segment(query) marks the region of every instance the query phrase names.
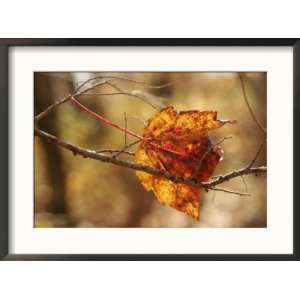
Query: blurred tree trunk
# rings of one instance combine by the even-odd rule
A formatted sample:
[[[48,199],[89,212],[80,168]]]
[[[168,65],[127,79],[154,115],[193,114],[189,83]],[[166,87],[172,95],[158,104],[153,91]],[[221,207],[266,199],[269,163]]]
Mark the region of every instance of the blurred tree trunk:
[[[63,161],[60,149],[56,146],[41,140],[44,153],[45,153],[45,168],[48,172],[47,177],[48,177],[49,185],[52,189],[52,198],[47,211],[54,214],[67,214],[67,208],[65,198],[65,179],[63,167]],[[66,74],[66,80],[45,74],[47,73],[34,73],[34,92],[35,114],[39,113],[52,103],[57,100],[57,95],[56,88],[64,90],[64,94],[72,90],[72,81]],[[57,126],[56,121],[57,112],[55,111],[40,121],[39,122],[39,127],[47,132],[49,132],[56,136],[60,136],[59,131],[59,126]],[[62,87],[62,82],[64,86]]]
[[[153,195],[150,193],[145,193],[144,189],[141,185],[137,184],[137,180],[135,176],[132,172],[125,169],[119,169],[120,176],[124,182],[124,187],[125,189],[131,204],[130,217],[124,225],[124,227],[132,227],[136,228],[141,226],[142,221],[146,215],[150,213],[153,205]]]

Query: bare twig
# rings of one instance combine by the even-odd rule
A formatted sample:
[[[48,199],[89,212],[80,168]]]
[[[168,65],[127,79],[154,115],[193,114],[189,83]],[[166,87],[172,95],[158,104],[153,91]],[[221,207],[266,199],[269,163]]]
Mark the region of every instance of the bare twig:
[[[72,96],[70,96],[70,100],[72,100],[74,104],[82,110],[86,112],[93,117],[98,120],[122,131],[133,137],[135,137],[139,139],[143,139],[143,137],[136,134],[116,124],[96,113],[92,111],[82,104]]]
[[[138,84],[143,84],[151,88],[163,88],[170,84],[159,86],[148,86],[146,83],[122,77],[108,75],[106,76],[97,76],[89,79],[80,84],[72,95],[69,95],[51,105],[35,117],[36,122],[40,120],[46,116],[58,106],[68,101],[72,101],[79,108],[95,118],[103,122],[124,132],[124,147],[120,150],[104,149],[96,151],[83,148],[69,143],[39,129],[35,127],[35,135],[44,138],[49,142],[71,151],[75,155],[80,155],[84,157],[110,163],[132,169],[138,171],[142,171],[157,176],[164,177],[177,183],[181,183],[193,186],[207,190],[221,191],[233,194],[250,196],[249,194],[217,187],[216,186],[226,181],[228,181],[236,177],[240,177],[244,180],[243,175],[253,174],[257,175],[262,174],[266,174],[267,168],[263,166],[261,167],[252,167],[263,147],[264,143],[260,147],[255,156],[248,166],[239,170],[233,171],[227,174],[215,177],[211,181],[205,182],[199,182],[193,177],[187,178],[174,175],[166,171],[139,164],[131,161],[119,159],[118,156],[123,153],[130,155],[135,154],[127,150],[134,145],[142,141],[147,141],[160,149],[160,147],[154,140],[146,140],[141,136],[129,131],[127,127],[127,117],[125,112],[124,114],[125,128],[118,125],[92,111],[78,101],[75,97],[91,95],[126,95],[135,97],[141,99],[155,108],[160,109],[166,107],[161,98],[139,91],[125,91],[115,84],[110,80],[122,80]],[[248,101],[242,76],[243,75],[239,74],[244,98],[246,104],[254,120],[266,136],[266,130],[260,125],[251,108]],[[97,87],[107,85],[113,88],[117,92],[107,93],[100,93],[95,90]],[[230,137],[225,137],[210,147],[200,160],[199,165],[200,165],[212,148],[218,145]],[[139,139],[127,145],[127,135],[138,138]],[[177,156],[182,154],[170,151]],[[95,81],[96,83],[88,84]]]
[[[137,144],[143,140],[137,140],[127,145],[125,143],[125,146],[120,150],[114,154],[114,157],[117,157],[121,154],[125,152],[126,152],[126,150]]]
[[[141,142],[141,140],[137,140],[130,143],[131,144],[126,144],[123,148],[119,150],[115,149],[104,149],[98,150],[95,152],[100,153],[108,153],[113,154],[113,157],[117,157],[119,155],[123,153],[126,154],[133,156],[136,154],[133,152],[128,151],[126,150],[137,144],[140,142]]]
[[[71,96],[76,97],[87,95],[106,95],[106,93],[88,93],[94,90],[98,87],[104,85],[109,85],[116,88],[120,92],[116,93],[107,93],[107,95],[126,95],[135,97],[140,99],[146,102],[146,95],[144,98],[134,93],[124,91],[119,88],[114,84],[109,81],[115,79],[122,80],[138,84],[142,84],[149,88],[157,88],[157,89],[166,87],[170,85],[170,83],[158,86],[147,85],[147,83],[130,79],[129,78],[107,75],[109,76],[96,76],[88,79],[81,83],[75,90],[71,95],[69,95],[47,107],[46,109],[35,116],[35,121],[38,121],[46,117],[50,113],[57,107],[64,103],[70,101]],[[101,79],[101,80],[91,85],[84,88],[88,83],[95,81]],[[149,104],[156,109],[158,109],[158,106],[152,105],[150,99],[148,103]]]
[[[121,149],[118,153],[117,151],[114,155],[114,157],[116,157],[120,155],[125,152],[127,152],[124,150],[128,149],[127,140],[127,119],[126,112],[124,112],[124,121],[125,125],[124,140],[124,144],[123,149]]]
[[[258,157],[263,148],[263,147],[266,142],[266,129],[259,123],[257,118],[254,112],[249,103],[247,95],[244,81],[243,77],[241,73],[238,73],[239,78],[240,80],[243,96],[244,100],[246,104],[250,114],[252,118],[257,125],[259,129],[263,132],[264,136],[263,142],[261,144],[254,157],[245,169],[248,170],[252,168]],[[248,188],[245,180],[242,174],[241,178],[245,186],[246,192],[248,191]]]
[[[162,89],[170,86],[174,83],[168,83],[160,85],[151,85],[145,82],[132,79],[127,77],[111,75],[107,74],[108,75],[98,75],[92,78],[91,78],[82,84],[83,85],[84,85],[91,81],[99,79],[113,79],[130,82],[136,84],[138,84],[146,86],[147,88],[154,89]]]
[[[230,139],[231,137],[230,135],[229,137],[225,137],[221,139],[216,143],[215,144],[211,144],[210,148],[209,146],[207,150],[204,154],[203,154],[199,161],[196,162],[196,164],[197,164],[193,173],[193,175],[196,175],[199,171],[201,168],[202,164],[204,160],[207,156],[212,150],[215,147],[219,145],[227,139]]]
[[[247,184],[243,175],[242,174],[241,178],[245,188],[245,192],[249,193],[248,192],[248,188]]]
[[[245,88],[245,85],[243,77],[241,73],[238,73],[239,78],[240,80],[243,96],[245,102],[252,117],[254,121],[262,132],[265,134],[266,134],[266,130],[263,127],[258,121],[254,113],[254,112],[249,103],[247,95]]]
[[[93,81],[94,81],[98,78],[95,77],[93,77],[85,81],[80,85],[76,88],[73,94],[74,95],[78,96],[78,95],[86,93],[89,91],[93,90],[98,87],[102,85],[106,84],[110,81],[109,80],[108,78],[100,78],[103,80],[99,81],[98,81],[90,86],[88,86],[84,89],[81,92],[80,89],[83,88],[88,82]]]
[[[142,171],[153,175],[158,176],[164,177],[172,181],[177,183],[181,183],[201,188],[208,190],[224,182],[243,175],[253,174],[257,175],[262,174],[266,174],[267,168],[263,166],[254,168],[245,168],[238,170],[233,171],[227,174],[219,176],[215,179],[210,181],[201,183],[196,180],[197,179],[189,178],[179,177],[168,172],[147,166],[136,163],[131,161],[119,159],[119,158],[108,155],[91,150],[80,147],[59,139],[56,137],[37,128],[35,128],[35,135],[45,139],[50,143],[54,144],[70,151],[75,155],[81,155],[82,157],[97,160],[104,162],[108,162],[116,165],[128,168],[138,171]]]
[[[210,189],[215,191],[219,191],[228,193],[242,196],[251,196],[251,194],[247,193],[240,192],[238,191],[228,190],[230,189],[219,188],[211,187]]]
[[[35,115],[35,120],[38,121],[42,119],[51,112],[58,106],[70,100],[70,95],[67,96],[60,100],[47,107],[47,108],[36,116]]]
[[[136,154],[133,152],[123,150],[111,149],[100,149],[102,150],[97,150],[94,152],[101,153],[108,153],[113,155],[114,154],[122,152],[122,154],[125,154],[133,156]]]
[[[124,145],[126,148],[127,144],[127,116],[125,111],[124,114],[124,123],[125,127],[124,140]]]
[[[211,145],[203,155],[200,160],[198,166],[200,168],[202,164],[203,161],[211,151],[211,150],[225,141],[225,140],[233,138],[230,136],[227,137],[224,137],[219,140],[219,141],[214,144]]]
[[[82,104],[72,96],[70,98],[73,103],[77,106],[83,111],[87,113],[94,118],[106,124],[124,132],[133,137],[135,137],[139,139],[139,140],[143,140],[146,141],[151,144],[158,149],[159,149],[166,152],[171,153],[180,157],[185,156],[185,153],[171,149],[167,149],[162,146],[153,139],[149,138],[145,138],[116,124],[100,115],[91,110]]]
[[[148,93],[137,90],[135,90],[131,92],[131,95],[136,97],[142,100],[150,105],[155,108],[159,110],[167,107],[167,106],[164,102],[165,99],[160,97],[155,96]]]
[[[125,95],[132,96],[139,99],[143,101],[154,108],[154,109],[158,110],[162,109],[166,107],[166,105],[161,101],[162,99],[144,92],[138,91],[137,90],[129,92],[122,89],[115,84],[111,83],[112,82],[107,82],[107,86],[108,85],[112,87],[119,93]]]
[[[91,87],[89,87],[80,92],[74,92],[73,95],[69,95],[47,107],[47,108],[36,116],[35,117],[35,121],[38,121],[44,118],[45,117],[55,109],[55,108],[64,103],[70,101],[71,97],[71,96],[75,97],[83,95],[85,93],[86,93],[91,90],[106,83],[106,80],[102,80],[104,81],[98,82]]]
[[[80,97],[85,96],[118,96],[122,95],[129,96],[133,96],[129,93],[123,92],[117,92],[107,93],[95,92],[91,92],[89,93],[85,93],[77,96],[77,99],[80,95]]]
[[[249,163],[248,168],[251,168],[253,166],[262,150],[266,142],[266,139],[264,139],[260,146],[251,162]]]
[[[235,170],[231,172],[224,175],[216,176],[215,179],[212,180],[206,183],[206,187],[209,188],[225,182],[230,180],[236,177],[239,177],[243,175],[253,174],[256,175],[265,175],[267,172],[267,167],[265,166],[260,166],[262,167],[257,167],[247,168],[249,167],[242,168],[238,170]]]

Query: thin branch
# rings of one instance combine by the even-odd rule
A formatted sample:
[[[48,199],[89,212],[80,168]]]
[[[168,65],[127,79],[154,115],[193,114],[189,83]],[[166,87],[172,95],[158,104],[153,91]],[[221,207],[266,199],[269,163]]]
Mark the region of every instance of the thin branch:
[[[116,85],[110,82],[107,82],[107,86],[108,85],[112,87],[120,94],[131,96],[139,99],[143,101],[147,104],[154,108],[154,109],[158,110],[162,109],[166,107],[166,105],[161,101],[162,99],[144,92],[139,91],[135,90],[130,92],[126,91],[125,91]]]
[[[164,98],[155,96],[146,92],[144,92],[137,90],[133,90],[130,94],[142,100],[150,105],[155,108],[160,110],[165,108],[168,106],[164,103],[165,99]]]
[[[138,135],[133,132],[126,129],[116,124],[96,113],[92,111],[82,104],[72,96],[70,96],[71,101],[83,111],[84,111],[98,120],[122,131],[133,137],[135,137],[139,139],[143,139],[143,137]]]
[[[235,170],[227,174],[214,177],[215,179],[212,180],[206,183],[205,182],[205,187],[208,188],[218,185],[222,183],[230,180],[236,177],[239,177],[243,175],[253,174],[257,176],[260,175],[265,175],[267,172],[267,167],[265,166],[261,166],[259,167],[254,167],[250,168],[246,167],[238,170]]]
[[[260,146],[251,162],[249,163],[248,168],[251,168],[253,166],[262,150],[266,142],[266,139],[264,139]]]
[[[99,86],[102,85],[106,84],[109,80],[108,78],[102,78],[101,77],[102,81],[99,81],[90,86],[86,87],[84,90],[80,91],[80,89],[84,87],[87,83],[101,78],[92,77],[94,78],[90,78],[85,81],[76,88],[73,94],[76,95],[82,94],[94,89]]]
[[[198,165],[198,169],[196,170],[199,170],[202,164],[202,163],[207,156],[213,149],[214,148],[224,142],[225,140],[230,139],[233,137],[231,136],[227,136],[222,138],[217,142],[216,143],[211,145],[203,155],[199,161]]]
[[[125,126],[124,141],[124,145],[126,148],[127,144],[127,116],[125,111],[124,114],[124,120]]]
[[[44,118],[55,109],[55,108],[68,101],[71,99],[71,96],[75,97],[83,95],[85,93],[86,93],[91,90],[106,83],[106,79],[102,81],[95,84],[91,87],[89,87],[82,91],[73,93],[73,95],[69,95],[47,107],[47,108],[36,116],[35,117],[35,121],[38,121]]]
[[[95,151],[98,153],[107,153],[114,154],[113,157],[117,157],[119,155],[123,153],[126,154],[133,156],[135,156],[135,154],[136,153],[127,151],[127,149],[128,149],[137,144],[140,142],[141,142],[141,140],[137,140],[130,143],[131,144],[126,144],[121,150],[103,149]]]
[[[242,174],[241,178],[245,188],[245,192],[249,193],[248,192],[248,188],[247,184],[243,175]]]
[[[143,140],[137,140],[127,145],[125,143],[125,146],[120,150],[116,153],[115,152],[114,157],[117,157],[121,154],[125,152],[126,152],[126,150],[137,144]]]
[[[214,148],[219,145],[227,139],[233,138],[230,136],[226,137],[225,137],[221,139],[216,143],[215,144],[211,144],[210,147],[208,147],[207,151],[203,154],[199,161],[196,161],[196,166],[194,172],[193,170],[193,175],[197,174],[201,168],[202,164],[204,160],[207,156],[213,149]]]
[[[138,84],[142,84],[150,88],[162,88],[166,87],[170,85],[170,83],[158,86],[152,86],[147,85],[147,83],[126,78],[115,76],[110,76],[98,76],[90,78],[81,83],[75,90],[71,95],[69,95],[47,107],[44,111],[40,112],[35,118],[35,121],[38,121],[46,117],[50,113],[57,107],[64,103],[69,101],[71,98],[71,96],[76,97],[88,95],[125,95],[134,97],[142,100],[156,109],[160,109],[166,106],[160,102],[161,98],[156,97],[152,95],[151,100],[149,94],[137,91],[128,92],[121,89],[116,85],[110,82],[110,80],[115,79],[122,80]],[[88,93],[96,88],[105,84],[110,86],[116,89],[119,93],[100,93],[94,92]],[[87,84],[93,81],[99,79],[103,79],[83,89]]]
[[[133,156],[136,154],[133,152],[123,150],[111,149],[100,149],[102,150],[97,150],[94,152],[99,153],[107,153],[114,154],[122,152],[122,154],[125,154]]]
[[[135,96],[133,95],[129,92],[117,92],[107,93],[95,92],[91,92],[89,93],[85,93],[77,96],[77,99],[80,95],[80,97],[87,96],[117,96],[121,95],[128,96]]]
[[[87,93],[89,92],[82,92],[77,96],[113,96],[117,95],[130,96],[138,99],[141,100],[155,109],[158,110],[166,107],[166,105],[161,102],[162,98],[157,97],[144,92],[138,91],[137,90],[131,91],[126,91],[122,89],[115,84],[111,83],[110,81],[106,81],[105,84],[111,87],[117,91],[118,92],[107,93],[93,92]]]
[[[91,150],[80,147],[59,139],[56,137],[37,128],[35,128],[35,135],[45,139],[49,142],[53,144],[57,145],[70,151],[75,155],[80,155],[86,158],[97,160],[104,162],[108,162],[116,165],[128,168],[138,171],[142,171],[153,175],[158,176],[164,177],[176,183],[181,183],[193,186],[207,190],[212,188],[224,182],[243,175],[252,174],[258,175],[261,174],[266,174],[267,170],[266,166],[251,168],[245,168],[238,170],[233,171],[227,174],[219,176],[215,179],[208,182],[204,182],[202,183],[192,178],[186,178],[177,176],[165,171],[154,168],[136,163],[131,161],[119,159],[119,158],[108,155]]]
[[[38,121],[42,119],[51,112],[58,106],[68,101],[69,101],[71,96],[69,95],[60,100],[47,107],[47,108],[36,116],[35,115],[35,120]]]
[[[100,121],[118,129],[125,133],[125,144],[122,150],[103,149],[98,151],[86,149],[73,145],[62,140],[35,127],[35,135],[48,139],[50,143],[55,144],[81,156],[110,163],[139,171],[143,171],[156,176],[164,177],[175,182],[190,185],[207,190],[221,191],[233,194],[249,196],[251,194],[220,188],[215,186],[232,179],[236,177],[240,177],[244,180],[243,175],[252,174],[258,175],[267,173],[267,168],[263,166],[254,168],[252,167],[263,147],[264,143],[260,147],[255,156],[248,166],[242,169],[234,171],[224,175],[218,176],[208,182],[199,182],[195,179],[191,177],[189,178],[179,177],[166,171],[153,168],[135,163],[135,162],[119,159],[118,156],[123,153],[130,155],[135,154],[126,150],[144,140],[144,138],[127,129],[127,117],[124,113],[125,124],[124,128],[97,114],[86,107],[78,101],[75,97],[90,95],[126,95],[135,97],[144,101],[148,104],[157,109],[166,107],[161,98],[139,91],[133,91],[129,92],[125,91],[109,80],[115,79],[122,80],[138,84],[144,84],[151,88],[163,88],[170,84],[159,86],[149,86],[145,83],[122,77],[107,75],[109,76],[97,76],[89,79],[80,84],[76,89],[73,95],[69,95],[51,105],[35,117],[36,121],[41,120],[58,106],[68,101],[72,101],[79,108]],[[246,104],[252,117],[262,131],[266,136],[266,131],[259,123],[249,103],[246,93],[243,79],[241,74],[239,74],[244,98]],[[101,85],[109,85],[118,92],[112,93],[105,93],[91,92]],[[127,144],[127,134],[134,137],[139,139],[128,145]],[[212,148],[209,148],[200,161],[200,165]],[[214,147],[230,137],[225,137],[212,146]],[[89,86],[87,84],[98,79],[103,79]],[[155,141],[147,141],[160,149]],[[172,152],[172,153],[180,156],[182,153]]]
[[[114,154],[114,157],[117,157],[123,153],[127,151],[124,150],[128,149],[127,140],[127,119],[126,112],[124,112],[124,121],[125,125],[124,140],[124,145],[122,149]]]
[[[211,187],[210,189],[215,191],[219,191],[228,193],[242,196],[251,196],[251,194],[247,193],[240,192],[238,191],[228,190],[230,189],[219,188]]]
[[[83,111],[87,113],[96,119],[108,125],[127,133],[130,136],[138,138],[139,140],[143,140],[148,142],[157,148],[169,153],[171,153],[180,157],[184,156],[185,158],[185,153],[171,149],[167,149],[163,147],[156,142],[155,139],[145,138],[118,125],[98,114],[89,109],[85,106],[82,104],[72,96],[70,98],[73,103],[77,106]]]
[[[114,79],[131,82],[132,83],[144,85],[148,88],[153,89],[162,89],[170,86],[174,84],[171,82],[160,85],[151,85],[145,82],[136,80],[126,77],[117,76],[113,75],[100,75],[93,78],[96,79],[100,78],[105,79]]]
[[[254,121],[263,133],[266,135],[266,131],[263,127],[258,121],[253,110],[250,105],[248,99],[245,87],[245,85],[243,77],[241,73],[238,73],[238,74],[240,81],[243,95],[244,99],[245,102],[252,117]]]

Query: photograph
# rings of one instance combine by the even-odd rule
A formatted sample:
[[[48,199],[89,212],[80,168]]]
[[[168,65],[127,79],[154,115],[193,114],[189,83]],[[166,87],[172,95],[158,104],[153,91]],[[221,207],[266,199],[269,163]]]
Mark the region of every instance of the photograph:
[[[34,214],[33,227],[42,228],[267,228],[267,72],[221,72],[212,71],[202,72],[82,72],[65,72],[34,72]]]
[[[293,171],[297,148],[295,119],[297,104],[299,68],[300,46],[295,45],[295,41],[233,40],[229,44],[222,40],[172,40],[152,41],[152,46],[139,44],[134,40],[127,40],[127,46],[117,44],[117,40],[106,41],[46,40],[9,47],[5,95],[9,95],[9,159],[9,199],[1,209],[6,238],[3,242],[10,259],[77,260],[248,260],[293,260],[298,258],[297,250],[298,206],[295,196],[297,186]]]

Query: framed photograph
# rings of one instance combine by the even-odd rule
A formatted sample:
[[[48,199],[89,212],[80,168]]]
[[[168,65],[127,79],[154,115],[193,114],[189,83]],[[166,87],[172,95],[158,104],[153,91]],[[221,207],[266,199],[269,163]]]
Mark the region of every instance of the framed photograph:
[[[298,260],[300,256],[299,220],[300,210],[297,201],[297,174],[299,143],[297,137],[300,88],[300,45],[297,39],[1,39],[0,44],[1,145],[0,255],[4,260]]]

